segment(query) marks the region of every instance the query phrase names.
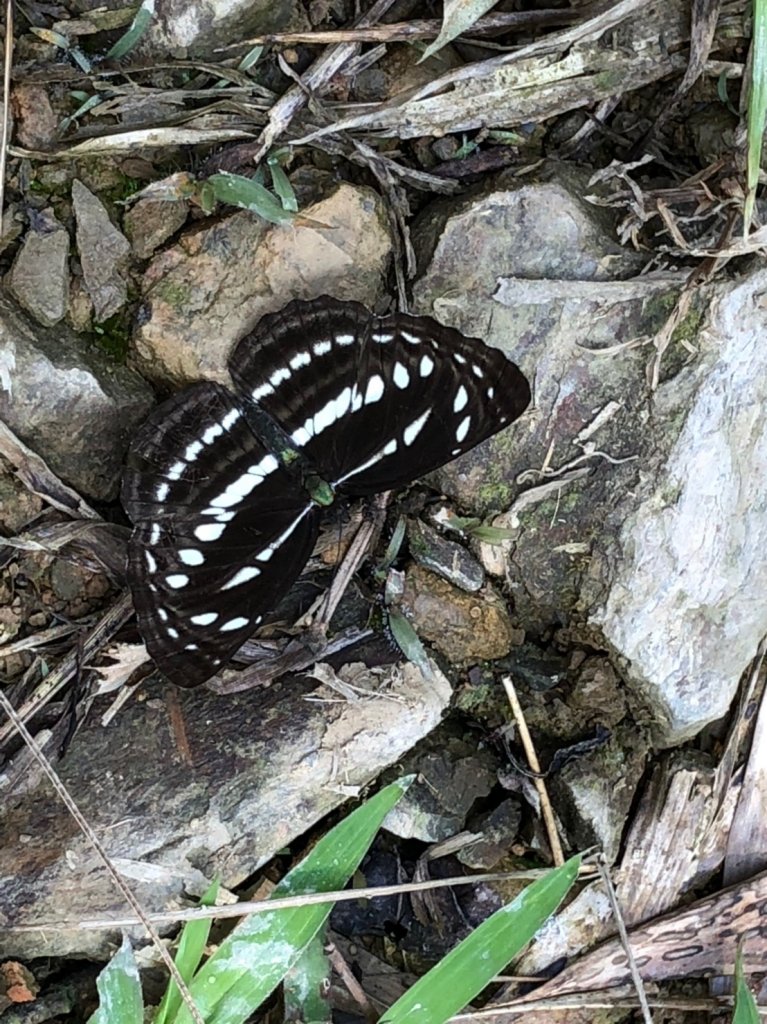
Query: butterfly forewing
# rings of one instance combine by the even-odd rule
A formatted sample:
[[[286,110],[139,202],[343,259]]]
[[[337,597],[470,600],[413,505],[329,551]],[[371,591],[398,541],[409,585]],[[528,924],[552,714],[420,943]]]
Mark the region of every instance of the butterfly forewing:
[[[313,467],[341,494],[365,496],[404,485],[469,450],[519,417],[530,401],[527,378],[501,352],[428,318],[400,314],[383,318],[372,317],[361,304],[326,298],[312,302],[294,301],[278,313],[263,318],[254,332],[239,343],[230,359],[230,370],[243,399],[254,402],[279,424]]]
[[[272,609],[303,569],[317,538],[318,513],[305,492],[253,435],[233,395],[220,385],[206,382],[183,392],[156,409],[133,442],[123,485],[123,504],[136,525],[129,546],[128,574],[142,636],[153,659],[171,682],[192,687],[210,678],[254,631],[264,614]]]

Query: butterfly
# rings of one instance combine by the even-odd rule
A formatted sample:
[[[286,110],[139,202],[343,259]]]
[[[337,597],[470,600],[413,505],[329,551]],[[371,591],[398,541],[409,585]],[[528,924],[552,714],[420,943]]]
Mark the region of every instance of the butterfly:
[[[132,440],[123,479],[122,502],[134,525],[128,548],[128,575],[141,635],[150,655],[166,679],[186,688],[199,685],[215,674],[244,643],[300,575],[317,540],[323,510],[337,500],[369,496],[402,487],[464,453],[516,420],[530,403],[530,387],[523,373],[500,351],[427,317],[396,313],[379,319],[359,303],[324,297],[310,301],[296,300],[264,318],[234,347],[228,365],[234,389],[209,380],[188,387],[156,408]]]

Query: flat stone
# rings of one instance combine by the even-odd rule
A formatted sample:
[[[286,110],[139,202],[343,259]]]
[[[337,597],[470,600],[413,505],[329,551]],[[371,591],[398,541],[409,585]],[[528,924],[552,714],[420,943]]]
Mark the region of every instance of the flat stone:
[[[155,250],[170,238],[185,223],[188,213],[188,205],[182,201],[142,199],[135,203],[125,214],[123,225],[134,255],[141,259],[149,258]]]
[[[153,391],[140,376],[127,367],[114,365],[101,353],[62,324],[48,329],[33,325],[9,298],[0,295],[0,366],[5,365],[5,384],[0,389],[0,418],[60,476],[80,493],[101,500],[112,500],[117,496],[123,461],[129,438],[154,404]]]
[[[378,195],[369,189],[342,184],[327,198],[304,209],[301,222],[270,226],[251,212],[239,211],[210,225],[185,233],[178,242],[152,260],[142,281],[143,302],[133,340],[137,364],[148,377],[182,384],[204,377],[229,382],[226,362],[233,344],[256,325],[264,314],[278,310],[293,298],[313,298],[327,293],[341,299],[355,299],[371,306],[384,294],[385,278],[391,253],[391,243],[384,206]]]
[[[51,209],[35,215],[8,276],[8,286],[11,293],[17,300],[37,321],[45,326],[53,326],[66,316],[69,296],[69,259],[70,239],[67,231],[55,218]]]
[[[103,322],[124,306],[127,300],[127,284],[123,274],[130,251],[130,244],[123,234],[114,226],[103,203],[76,178],[72,184],[72,202],[77,223],[76,238],[85,286],[93,302],[96,322]]]

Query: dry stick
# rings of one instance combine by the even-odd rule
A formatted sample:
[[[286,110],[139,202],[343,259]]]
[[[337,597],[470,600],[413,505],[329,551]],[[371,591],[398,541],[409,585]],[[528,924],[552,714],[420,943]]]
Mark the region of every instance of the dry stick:
[[[192,998],[188,988],[160,937],[134,894],[117,872],[105,848],[32,736],[2,690],[0,688],[0,704],[27,747],[51,783],[54,789],[103,863],[113,883],[129,905],[155,945],[178,988],[183,1000],[196,1024],[205,1024]]]
[[[147,919],[153,923],[178,923],[201,920],[229,918],[305,906],[386,897],[425,890],[480,883],[505,882],[512,880],[536,880],[547,875],[550,869],[528,869],[509,872],[487,873],[449,878],[301,895],[276,899],[240,902],[230,905],[194,908],[149,914]],[[24,933],[52,928],[71,930],[99,930],[134,926],[139,923],[134,917],[47,922],[4,926],[4,933]],[[589,880],[594,877],[594,868],[584,864],[579,871],[579,877]]]
[[[442,22],[435,19],[421,19],[408,22],[397,22],[379,26],[361,27],[362,23],[356,28],[324,31],[275,33],[257,36],[217,49],[215,53],[223,53],[257,45],[335,45],[343,43],[388,43],[435,38],[442,30]],[[513,12],[488,15],[479,19],[462,35],[469,37],[495,33],[514,28],[529,29],[539,27],[565,25],[571,24],[583,16],[582,11],[552,9],[537,11]]]
[[[372,1005],[365,991],[357,980],[345,959],[334,943],[330,943],[327,949],[328,958],[331,966],[336,972],[349,993],[358,1005],[361,1011],[370,1024],[374,1024],[378,1019],[379,1015]]]
[[[302,77],[303,87],[293,85],[270,109],[268,122],[253,147],[248,146],[241,149],[240,154],[247,152],[254,165],[258,165],[275,140],[287,127],[294,116],[307,102],[307,90],[310,94],[317,92],[329,82],[332,78],[354,54],[357,48],[357,43],[345,43],[330,48],[318,58]],[[366,28],[380,20],[395,0],[377,0],[368,13],[358,20],[356,28]]]
[[[561,866],[564,862],[564,857],[556,826],[554,815],[547,793],[543,778],[538,777],[541,773],[541,769],[524,716],[523,712],[510,677],[505,677],[502,682],[518,727],[520,738],[531,769],[536,775],[533,781],[539,796],[542,814],[550,844],[553,859],[556,866]]]
[[[603,855],[596,858],[597,866],[610,902],[619,936],[626,956],[629,969],[639,1002],[645,1024],[653,1024],[653,1018],[648,1003],[643,980],[640,974],[634,957],[625,923],[609,873],[606,867]]]
[[[5,185],[6,160],[9,128],[9,119],[10,91],[13,50],[13,0],[6,0],[6,23],[4,53],[2,128],[0,134],[0,239],[3,232],[3,208]]]

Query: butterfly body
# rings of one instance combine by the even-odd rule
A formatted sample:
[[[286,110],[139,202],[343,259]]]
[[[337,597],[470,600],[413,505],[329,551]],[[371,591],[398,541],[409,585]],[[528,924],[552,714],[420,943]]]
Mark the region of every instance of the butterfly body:
[[[263,317],[254,331],[237,344],[228,363],[235,390],[207,381],[182,391],[155,410],[132,442],[123,483],[122,501],[134,524],[129,550],[128,573],[142,638],[162,673],[181,686],[198,685],[214,674],[248,637],[299,576],[317,540],[322,510],[338,499],[369,496],[406,485],[471,448],[516,419],[530,403],[527,378],[502,353],[428,318],[399,314],[377,319],[360,304],[326,298],[291,302],[283,310]]]

